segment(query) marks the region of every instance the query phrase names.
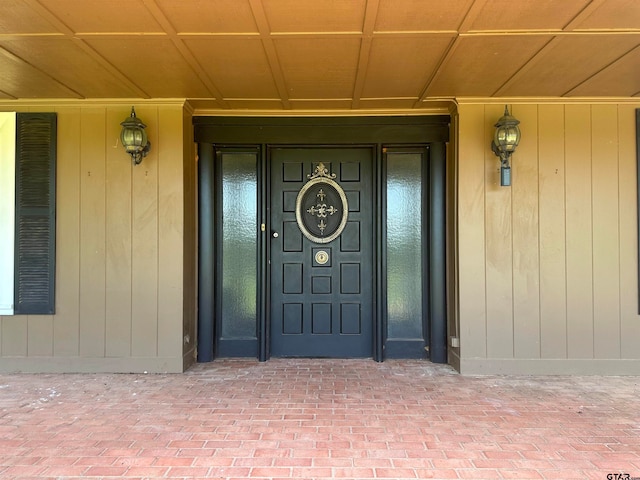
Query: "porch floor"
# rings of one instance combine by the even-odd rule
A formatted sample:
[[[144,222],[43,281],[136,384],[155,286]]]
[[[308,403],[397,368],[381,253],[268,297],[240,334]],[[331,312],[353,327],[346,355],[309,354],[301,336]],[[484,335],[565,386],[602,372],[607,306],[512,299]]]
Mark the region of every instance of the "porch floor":
[[[84,374],[0,375],[0,478],[200,478],[334,478],[367,479],[458,478],[595,479],[640,477],[640,377],[494,376],[459,376],[450,367],[415,361],[274,359],[264,363],[248,360],[222,360],[196,366],[185,374],[141,375]],[[610,473],[627,473],[628,477],[606,477]]]

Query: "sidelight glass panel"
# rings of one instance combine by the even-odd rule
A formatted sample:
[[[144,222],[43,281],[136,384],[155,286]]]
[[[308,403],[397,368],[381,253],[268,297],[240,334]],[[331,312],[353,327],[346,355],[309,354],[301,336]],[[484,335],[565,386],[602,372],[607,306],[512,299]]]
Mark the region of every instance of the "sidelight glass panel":
[[[222,180],[222,264],[221,335],[224,339],[238,338],[256,338],[257,319],[257,184],[257,157],[255,153],[225,152],[222,156],[221,166]]]
[[[387,158],[386,198],[387,264],[387,291],[388,339],[414,339],[423,337],[422,324],[422,191],[422,155],[418,153],[388,153]]]

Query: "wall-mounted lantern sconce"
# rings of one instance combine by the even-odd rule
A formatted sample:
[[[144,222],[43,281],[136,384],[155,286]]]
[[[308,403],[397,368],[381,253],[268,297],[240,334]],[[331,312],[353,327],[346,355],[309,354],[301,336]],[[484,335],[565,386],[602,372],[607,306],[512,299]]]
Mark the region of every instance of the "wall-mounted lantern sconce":
[[[503,116],[499,119],[495,125],[496,129],[491,146],[493,153],[500,158],[501,166],[501,186],[510,186],[511,182],[510,159],[520,141],[521,133],[518,126],[520,122],[514,117],[509,114],[508,108],[505,104],[505,111]]]
[[[150,142],[148,141],[147,134],[145,130],[146,126],[141,120],[136,117],[134,107],[132,107],[130,117],[126,118],[121,124],[122,128],[120,139],[122,144],[125,148],[126,152],[131,156],[134,165],[139,165],[150,149]]]

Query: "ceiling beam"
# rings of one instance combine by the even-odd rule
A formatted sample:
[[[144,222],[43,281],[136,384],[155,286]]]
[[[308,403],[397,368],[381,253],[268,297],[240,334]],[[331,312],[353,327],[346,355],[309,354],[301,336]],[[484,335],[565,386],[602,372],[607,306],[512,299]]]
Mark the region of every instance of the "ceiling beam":
[[[500,96],[509,88],[524,77],[542,61],[543,61],[545,56],[560,40],[558,37],[554,37],[545,44],[519,69],[490,96]]]
[[[458,28],[458,35],[452,40],[438,64],[422,89],[418,99],[414,104],[413,108],[419,108],[429,95],[429,91],[434,82],[442,72],[447,64],[450,62],[460,44],[461,34],[467,33],[481,12],[488,0],[475,0],[470,6],[467,12],[463,18]]]
[[[84,98],[82,94],[73,89],[60,81],[47,72],[35,66],[28,62],[2,47],[0,47],[0,54],[14,63],[19,65],[21,67],[26,67],[35,71],[51,80],[63,90],[69,93],[70,97],[80,98]]]
[[[519,81],[531,71],[536,68],[539,63],[543,61],[545,56],[553,49],[560,40],[560,36],[555,36],[539,50],[517,71],[492,94],[492,96],[500,96],[514,84]],[[562,30],[564,32],[571,32],[587,18],[607,0],[593,0],[574,16],[565,26]]]
[[[0,90],[0,97],[10,100],[15,100],[18,98],[12,95],[11,95],[3,90]]]
[[[144,5],[157,22],[158,22],[183,58],[191,68],[220,106],[224,108],[230,108],[229,104],[224,100],[222,94],[199,63],[193,54],[179,37],[175,29],[164,13],[157,4],[155,0],[142,0]]]
[[[24,3],[28,5],[31,9],[35,11],[43,18],[58,30],[62,34],[70,37],[74,36],[75,32],[56,16],[52,13],[37,0],[24,0]]]
[[[25,0],[29,6],[47,21],[53,25],[58,31],[72,40],[76,46],[86,53],[119,81],[123,84],[130,90],[142,98],[150,98],[149,94],[135,84],[130,78],[120,71],[84,41],[76,36],[76,32],[71,29],[60,19],[45,7],[37,0]],[[87,98],[80,93],[79,93],[80,97]]]
[[[379,6],[379,0],[368,0],[366,6],[363,24],[363,28],[361,44],[356,72],[352,102],[352,109],[359,109],[360,102],[367,74],[375,25]]]
[[[562,95],[563,96],[571,96],[572,92],[573,92],[583,85],[604,72],[609,69],[612,68],[624,60],[624,58],[640,50],[640,45],[637,46],[628,51],[596,72]]]
[[[277,52],[271,34],[270,29],[264,8],[261,0],[249,0],[249,2],[261,39],[267,58],[274,81],[284,109],[291,110],[291,105],[284,76],[278,57]]]
[[[563,29],[563,31],[573,31],[576,27],[582,23],[598,9],[607,0],[593,0],[579,12],[577,13],[575,17],[568,22]]]

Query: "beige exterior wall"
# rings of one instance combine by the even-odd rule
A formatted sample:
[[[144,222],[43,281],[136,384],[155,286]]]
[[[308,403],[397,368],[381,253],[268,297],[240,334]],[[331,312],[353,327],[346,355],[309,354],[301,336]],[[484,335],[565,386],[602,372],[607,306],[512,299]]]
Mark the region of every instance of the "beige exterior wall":
[[[119,143],[120,123],[130,112],[131,104],[80,104],[25,107],[17,111],[56,111],[58,126],[57,161],[57,205],[56,314],[52,316],[0,316],[0,371],[43,371],[180,372],[195,360],[195,161],[190,113],[182,103],[168,104],[136,103],[136,114],[146,123],[151,145],[150,154],[135,168]]]
[[[452,361],[464,373],[583,373],[640,374],[640,317],[638,313],[638,286],[635,110],[640,104],[514,104],[511,113],[521,121],[522,141],[513,158],[512,187],[500,187],[498,158],[489,149],[495,122],[503,114],[504,104],[460,104],[453,123],[456,129],[457,185],[457,284],[458,304],[450,323],[459,330],[460,349],[451,349]]]
[[[640,317],[638,313],[635,109],[640,103],[514,104],[511,112],[521,121],[522,141],[513,159],[512,187],[499,187],[499,164],[489,147],[496,120],[503,114],[503,104],[460,103],[452,116],[452,140],[449,145],[448,206],[449,336],[461,346],[450,348],[450,362],[464,373],[579,373],[640,374]],[[191,111],[182,103],[136,103],[137,115],[146,122],[152,146],[149,156],[135,169],[119,143],[120,122],[129,114],[130,104],[74,103],[60,105],[0,106],[0,110],[58,112],[57,251],[56,315],[50,316],[0,316],[0,371],[48,371],[181,372],[194,361],[196,337],[196,168]]]

